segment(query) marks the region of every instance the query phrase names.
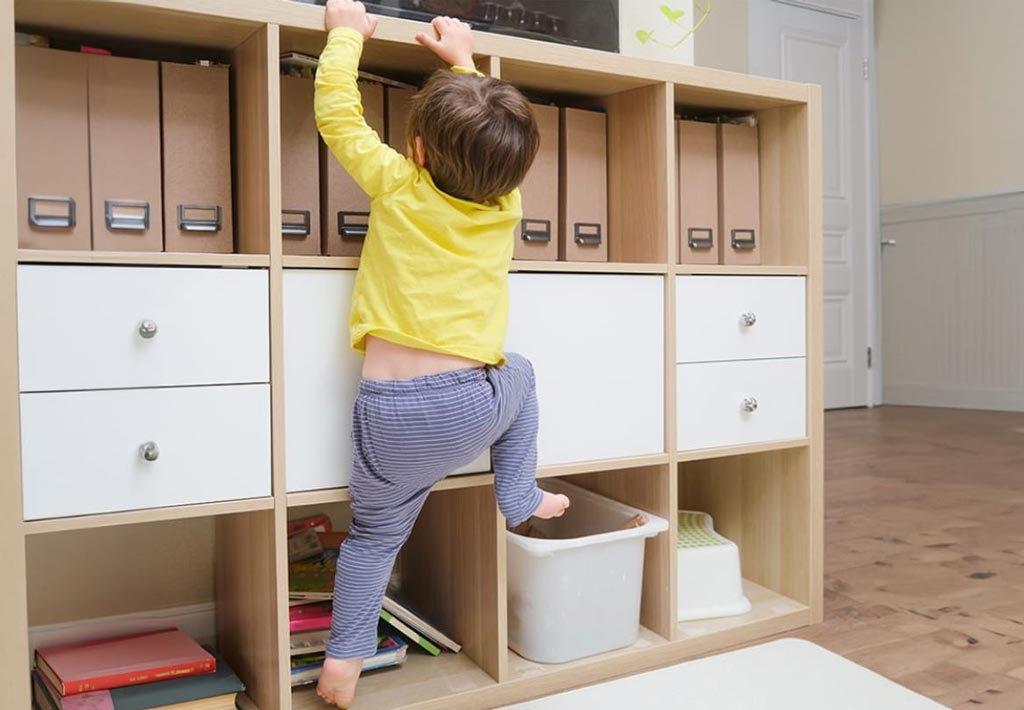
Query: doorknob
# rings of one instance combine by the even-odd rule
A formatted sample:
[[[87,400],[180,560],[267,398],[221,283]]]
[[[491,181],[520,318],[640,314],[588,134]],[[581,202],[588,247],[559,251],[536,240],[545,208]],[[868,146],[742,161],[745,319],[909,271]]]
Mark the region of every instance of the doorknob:
[[[881,247],[891,247],[896,246],[896,239],[881,239]]]

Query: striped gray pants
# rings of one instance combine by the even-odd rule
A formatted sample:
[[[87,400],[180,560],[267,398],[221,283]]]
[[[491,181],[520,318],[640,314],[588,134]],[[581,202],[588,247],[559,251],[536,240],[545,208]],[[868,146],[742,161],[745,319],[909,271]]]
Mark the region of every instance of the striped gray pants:
[[[353,412],[352,523],[340,553],[334,590],[333,616],[327,655],[332,658],[356,658],[369,656],[376,650],[376,630],[383,597],[396,556],[408,538],[431,488],[449,474],[475,460],[485,448],[491,447],[497,503],[502,513],[513,526],[529,518],[543,497],[535,482],[538,417],[534,373],[528,359],[508,353],[505,366],[458,371],[400,381],[362,381]]]

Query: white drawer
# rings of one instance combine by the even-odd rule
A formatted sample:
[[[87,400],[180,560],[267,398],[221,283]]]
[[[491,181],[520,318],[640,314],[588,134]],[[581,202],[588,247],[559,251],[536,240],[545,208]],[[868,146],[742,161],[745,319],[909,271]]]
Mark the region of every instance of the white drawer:
[[[18,268],[20,383],[22,392],[264,382],[269,380],[268,276],[265,270],[182,268],[26,265]],[[157,327],[152,337],[144,337],[140,325],[147,320]]]
[[[805,277],[745,276],[694,276],[677,277],[677,363],[769,358],[800,357],[806,355],[805,308]]]
[[[678,409],[677,418],[677,445],[681,451],[806,437],[806,361],[803,357],[748,361],[679,364],[677,374]],[[750,398],[756,403],[756,411],[745,411],[744,402]]]
[[[22,461],[24,515],[27,520],[267,496],[271,494],[269,384],[234,386],[21,394]],[[146,461],[140,448],[150,441],[159,449],[155,460]]]
[[[548,465],[664,453],[664,280],[661,276],[581,274],[519,274],[510,275],[510,321],[505,350],[522,354],[532,361],[536,375],[539,410],[538,456],[540,465]]]
[[[352,451],[351,424],[353,402],[358,393],[363,359],[349,346],[348,319],[355,271],[311,270],[287,269],[283,277],[284,345],[284,386],[285,440],[287,490],[291,492],[348,486],[350,480]],[[456,474],[490,471],[489,452],[484,452],[477,460]]]

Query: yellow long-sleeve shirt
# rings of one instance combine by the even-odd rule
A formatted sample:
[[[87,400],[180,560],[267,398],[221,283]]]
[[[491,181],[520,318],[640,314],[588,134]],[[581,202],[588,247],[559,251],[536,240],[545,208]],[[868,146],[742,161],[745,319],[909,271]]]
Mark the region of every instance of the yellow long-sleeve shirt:
[[[364,120],[356,79],[363,38],[357,31],[340,27],[330,32],[316,75],[315,111],[318,128],[330,150],[372,200],[369,224],[355,285],[350,316],[351,346],[364,353],[367,334],[409,347],[464,357],[490,364],[502,364],[508,317],[508,273],[514,246],[513,232],[522,217],[519,190],[486,205],[452,197],[435,186],[428,171],[382,142]],[[454,71],[474,71],[456,66]]]

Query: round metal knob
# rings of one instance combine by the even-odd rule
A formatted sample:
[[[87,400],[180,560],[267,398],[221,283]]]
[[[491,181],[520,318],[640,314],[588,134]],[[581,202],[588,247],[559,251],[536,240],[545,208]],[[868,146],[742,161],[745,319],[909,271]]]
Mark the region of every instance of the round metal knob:
[[[140,456],[146,461],[151,462],[156,461],[159,457],[160,452],[158,445],[154,442],[150,441],[143,444],[139,447]]]
[[[758,407],[758,403],[755,397],[745,397],[742,402],[742,408],[744,412],[750,413],[755,412]]]
[[[741,314],[741,321],[743,325],[747,327],[751,327],[755,325],[757,321],[757,318],[755,313],[749,311]]]
[[[154,321],[144,320],[139,323],[138,332],[141,337],[145,339],[152,339],[156,334],[158,329],[157,325]]]

